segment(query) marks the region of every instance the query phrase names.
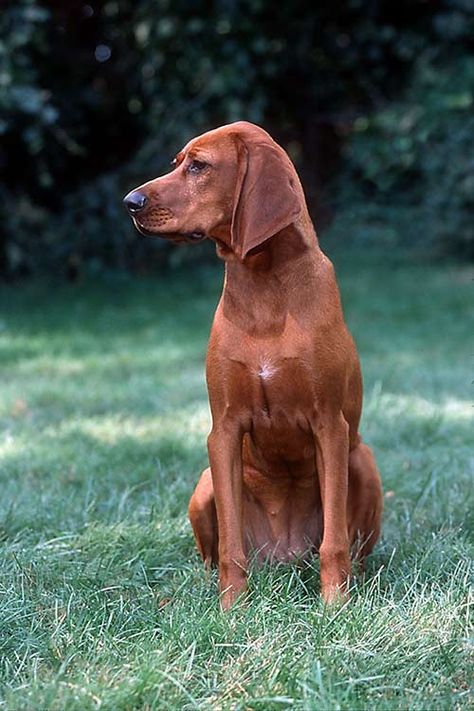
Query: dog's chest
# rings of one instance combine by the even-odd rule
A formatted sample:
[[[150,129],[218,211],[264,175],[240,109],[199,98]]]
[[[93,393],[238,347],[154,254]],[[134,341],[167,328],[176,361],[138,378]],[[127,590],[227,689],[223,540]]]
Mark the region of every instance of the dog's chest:
[[[257,372],[257,376],[263,381],[269,381],[277,375],[278,371],[278,366],[274,364],[271,358],[267,358],[263,357],[260,362],[258,366]]]
[[[285,332],[284,337],[254,340],[249,338],[227,340],[218,367],[212,371],[210,394],[214,413],[225,410],[227,414],[241,420],[249,435],[256,461],[263,458],[266,462],[296,462],[314,458],[314,444],[312,426],[321,388],[321,371],[314,345],[305,334],[295,328],[291,333]]]
[[[306,360],[298,357],[278,357],[262,356],[257,362],[253,368],[247,366],[247,373],[252,385],[251,390],[252,396],[250,405],[252,410],[257,411],[262,410],[267,417],[280,418],[283,412],[287,417],[314,405],[314,395],[315,375],[314,370]]]
[[[234,329],[217,332],[211,342],[212,348],[208,364],[208,383],[213,413],[218,416],[222,413],[241,421],[255,432],[257,439],[294,439],[302,430],[310,434],[318,404],[324,399],[324,391],[327,380],[327,370],[321,348],[310,330],[295,319],[288,316],[284,330],[277,336],[253,338],[250,334]],[[326,345],[330,339],[325,338]]]
[[[308,365],[296,358],[276,359],[266,357],[261,359],[252,373],[252,396],[249,405],[251,423],[250,436],[254,446],[265,455],[266,460],[279,460],[296,461],[313,456],[314,449],[310,423],[314,405],[314,385],[312,375]]]
[[[276,424],[288,418],[300,417],[302,413],[313,409],[318,378],[317,360],[312,345],[304,335],[294,329],[292,333],[286,333],[280,338],[254,340],[248,339],[234,342],[228,358],[222,361],[227,404],[238,405],[249,413],[253,420],[259,419],[260,414]]]

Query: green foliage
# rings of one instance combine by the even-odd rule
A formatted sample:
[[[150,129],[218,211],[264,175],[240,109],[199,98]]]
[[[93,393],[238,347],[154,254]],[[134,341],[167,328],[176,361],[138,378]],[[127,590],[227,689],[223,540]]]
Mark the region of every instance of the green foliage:
[[[19,2],[15,7],[4,9],[0,15],[0,59],[1,63],[0,86],[0,134],[7,135],[15,132],[21,142],[28,146],[30,156],[37,156],[44,146],[46,132],[58,120],[58,113],[51,100],[51,94],[39,85],[38,69],[35,63],[35,55],[45,49],[46,35],[46,24],[49,19],[49,12],[33,0]],[[39,181],[48,179],[40,170],[38,176]]]
[[[474,16],[472,4],[463,0],[402,0],[399,4],[361,0],[320,5],[303,0],[275,5],[265,0],[244,0],[238,3],[175,0],[111,0],[101,3],[56,3],[51,0],[20,0],[3,8],[0,18],[0,163],[4,177],[0,189],[3,233],[0,237],[0,272],[11,274],[36,271],[139,266],[169,258],[165,247],[143,246],[135,251],[136,237],[118,205],[128,189],[166,170],[171,156],[190,137],[219,124],[242,118],[262,123],[287,147],[302,175],[311,207],[318,208],[322,188],[341,164],[338,153],[353,129],[364,129],[363,113],[369,115],[365,149],[358,139],[354,143],[354,166],[357,172],[365,154],[371,158],[360,168],[370,182],[398,194],[416,172],[422,190],[431,195],[436,166],[419,166],[423,146],[439,140],[466,160],[467,133],[454,115],[469,109],[444,105],[452,87],[440,84],[424,91],[433,66],[468,67]],[[447,206],[452,214],[437,238],[458,252],[469,241],[465,234],[465,196]],[[421,127],[428,109],[421,107],[416,87],[425,92],[432,122],[424,139]],[[447,183],[469,192],[470,181],[454,174]],[[392,106],[414,71],[413,90]],[[393,132],[394,149],[389,151],[380,136],[384,131]],[[459,95],[467,94],[468,69],[463,69],[466,85]],[[433,193],[438,212],[445,208]],[[405,130],[395,125],[403,114]]]
[[[356,120],[354,134],[346,149],[347,163],[360,192],[383,211],[390,201],[392,211],[398,207],[410,215],[411,224],[407,229],[405,239],[436,251],[449,252],[474,257],[474,225],[472,219],[474,204],[474,161],[472,150],[474,131],[474,58],[466,56],[445,66],[422,59],[418,61],[413,79],[403,98],[379,112]]]
[[[327,610],[319,599],[318,561],[252,570],[248,600],[225,616],[218,609],[216,574],[207,575],[196,551],[186,513],[188,499],[207,458],[205,445],[210,420],[202,366],[207,336],[222,277],[221,268],[177,272],[160,279],[103,278],[73,286],[31,281],[22,288],[2,287],[0,297],[10,306],[0,329],[1,498],[0,503],[0,701],[7,709],[93,709],[126,710],[239,709],[447,710],[471,708],[473,657],[472,606],[473,543],[472,430],[470,318],[473,268],[409,267],[347,255],[337,264],[347,316],[361,352],[365,381],[363,436],[375,449],[386,492],[382,539],[369,560],[366,580],[355,581],[350,603],[339,610]]]

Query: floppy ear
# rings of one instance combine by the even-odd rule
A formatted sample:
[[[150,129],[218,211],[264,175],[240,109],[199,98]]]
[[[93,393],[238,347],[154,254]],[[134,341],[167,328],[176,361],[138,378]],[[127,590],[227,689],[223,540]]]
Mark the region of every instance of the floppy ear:
[[[300,200],[295,190],[294,170],[289,159],[280,153],[278,148],[266,143],[247,143],[236,135],[238,154],[238,171],[231,228],[231,240],[232,248],[239,258],[244,259],[249,251],[260,245],[270,237],[292,223],[301,210]]]

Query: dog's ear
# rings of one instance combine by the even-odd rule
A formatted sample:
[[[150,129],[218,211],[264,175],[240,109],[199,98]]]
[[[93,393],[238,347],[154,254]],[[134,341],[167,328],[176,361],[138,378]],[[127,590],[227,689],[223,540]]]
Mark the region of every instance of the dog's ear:
[[[300,212],[301,206],[296,190],[295,172],[290,160],[278,147],[265,142],[255,143],[246,143],[240,136],[236,136],[238,155],[238,169],[231,227],[231,242],[233,250],[240,259],[244,259],[249,251],[259,246],[269,238],[292,223]]]

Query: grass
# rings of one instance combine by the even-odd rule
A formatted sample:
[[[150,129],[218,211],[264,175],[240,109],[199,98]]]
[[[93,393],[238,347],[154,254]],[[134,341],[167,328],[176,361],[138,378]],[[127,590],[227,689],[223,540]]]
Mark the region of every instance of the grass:
[[[249,598],[224,616],[218,608],[215,574],[206,575],[196,553],[186,514],[187,501],[206,459],[205,442],[210,420],[204,382],[204,359],[208,330],[221,281],[220,268],[171,273],[149,281],[110,280],[71,287],[34,283],[1,289],[4,314],[0,324],[1,391],[0,608],[0,707],[11,709],[256,709],[469,709],[474,645],[470,614],[472,604],[473,490],[472,330],[473,269],[460,266],[441,267],[362,261],[347,254],[337,261],[347,318],[360,348],[365,376],[364,438],[374,447],[384,481],[386,504],[382,539],[371,558],[366,581],[355,581],[351,602],[338,610],[325,608],[318,596],[318,562],[252,571]]]

